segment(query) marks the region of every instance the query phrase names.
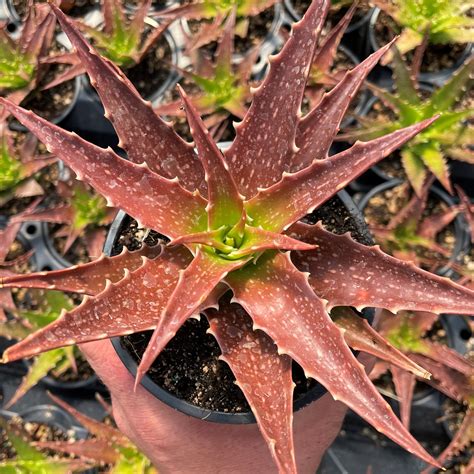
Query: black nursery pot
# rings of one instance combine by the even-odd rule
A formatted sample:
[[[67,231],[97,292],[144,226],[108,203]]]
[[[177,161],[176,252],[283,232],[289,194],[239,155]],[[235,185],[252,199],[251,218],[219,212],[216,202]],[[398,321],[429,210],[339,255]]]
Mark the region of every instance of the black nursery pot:
[[[443,276],[448,276],[452,274],[451,264],[455,262],[466,252],[469,247],[469,237],[466,230],[467,229],[467,225],[462,215],[459,214],[454,220],[454,230],[455,244],[451,255],[446,265],[436,271],[436,274]],[[392,179],[375,187],[358,201],[358,206],[362,215],[370,200],[376,195],[403,184],[405,181],[398,179]],[[451,197],[444,191],[436,186],[432,186],[430,189],[430,194],[434,195],[438,200],[446,204],[450,207],[455,205],[455,203]]]
[[[419,79],[421,81],[433,84],[439,86],[445,82],[450,77],[452,73],[462,65],[465,60],[469,57],[473,50],[473,44],[469,42],[451,67],[432,72],[420,72]],[[379,49],[384,45],[379,44],[375,30],[375,26],[378,20],[379,16],[382,12],[379,8],[374,8],[370,13],[368,25],[367,42],[367,55]]]
[[[328,229],[333,230],[339,227],[339,232],[351,231],[354,237],[362,243],[371,244],[372,240],[361,214],[352,200],[345,191],[340,191],[338,195],[323,206],[316,212],[306,217],[309,221],[314,223],[320,220],[324,222]],[[178,397],[153,381],[147,372],[141,383],[148,391],[160,400],[175,409],[190,416],[212,422],[228,424],[244,424],[255,423],[255,418],[249,408],[245,411],[237,412],[216,411],[195,405]],[[103,250],[106,255],[114,255],[120,252],[119,238],[127,229],[133,220],[123,212],[119,212],[111,228]],[[312,383],[299,393],[295,391],[294,412],[317,400],[327,392],[325,388],[314,380]],[[112,338],[113,345],[118,355],[131,374],[135,377],[137,369],[137,359],[132,354],[128,344],[124,343],[129,336]],[[177,344],[178,349],[186,350]],[[299,370],[294,364],[294,370]],[[228,382],[235,387],[232,381]],[[162,353],[157,360],[162,357]]]

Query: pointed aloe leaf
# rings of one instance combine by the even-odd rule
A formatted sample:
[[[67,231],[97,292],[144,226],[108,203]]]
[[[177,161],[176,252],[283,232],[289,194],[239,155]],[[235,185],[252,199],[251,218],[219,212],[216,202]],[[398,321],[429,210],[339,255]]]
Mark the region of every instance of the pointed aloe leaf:
[[[427,339],[423,339],[420,344],[418,350],[414,351],[415,352],[430,358],[468,376],[474,376],[474,365],[468,358],[463,356],[453,349],[443,344],[430,341]]]
[[[286,173],[280,182],[264,190],[260,190],[256,196],[246,203],[247,214],[253,219],[253,225],[277,232],[281,231],[315,209],[330,198],[354,179],[409,140],[435,120],[429,119],[415,125],[399,130],[388,135],[369,142],[356,142],[350,149],[322,160],[314,161],[312,165],[298,172],[291,174]]]
[[[420,237],[432,240],[435,240],[436,236],[447,226],[456,218],[460,211],[460,208],[456,206],[452,206],[444,211],[437,213],[426,218],[419,224],[418,233]]]
[[[146,164],[138,165],[121,158],[110,149],[105,150],[89,143],[75,134],[65,131],[34,114],[12,104],[4,99],[0,99],[1,103],[24,125],[30,129],[49,149],[66,163],[76,174],[77,178],[86,182],[108,199],[108,205],[122,209],[144,225],[170,237],[197,231],[206,224],[205,202],[200,196],[193,194],[181,187],[177,180],[170,180],[152,172]]]
[[[190,130],[192,135],[201,161],[205,170],[205,178],[207,183],[208,193],[208,204],[207,208],[208,220],[208,228],[211,230],[218,229],[223,226],[232,226],[240,221],[243,211],[243,199],[239,192],[232,176],[221,152],[211,137],[209,132],[205,127],[198,113],[182,88],[178,86],[185,108]]]
[[[409,181],[416,193],[420,196],[422,192],[423,183],[425,183],[428,175],[428,171],[423,161],[410,148],[406,147],[401,151],[401,161],[406,174]]]
[[[377,429],[409,451],[431,464],[435,463],[434,459],[425,451],[403,426],[371,382],[363,368],[347,346],[339,329],[334,325],[326,311],[325,302],[315,295],[307,280],[307,276],[300,272],[292,263],[288,254],[274,253],[262,257],[255,266],[250,266],[229,275],[226,280],[234,293],[234,301],[239,303],[249,314],[254,322],[254,329],[261,329],[271,337],[278,347],[280,353],[286,354],[301,365],[305,372],[306,376],[314,378],[324,385],[334,398],[344,403]]]
[[[204,178],[203,170],[195,155],[193,148],[176,135],[172,128],[160,119],[153,110],[150,104],[143,101],[134,87],[112,63],[100,57],[77,30],[70,20],[57,8],[53,6],[56,15],[64,31],[68,36],[90,77],[93,84],[100,96],[106,112],[106,116],[110,117],[120,139],[120,146],[127,151],[127,155],[133,162],[138,163],[146,162],[152,170],[168,178],[177,177],[186,189],[193,191],[200,188]]]
[[[411,263],[398,260],[382,252],[378,246],[366,246],[353,241],[349,235],[336,235],[323,229],[320,225],[308,225],[299,223],[291,229],[289,235],[309,243],[318,244],[318,250],[294,254],[294,261],[300,270],[310,272],[309,281],[317,295],[329,301],[329,307],[342,306],[352,306],[357,308],[372,307],[385,308],[396,314],[401,309],[425,311],[435,313],[474,314],[474,292],[447,279],[420,269]]]
[[[394,80],[398,96],[402,101],[413,106],[417,106],[421,104],[417,89],[416,88],[409,70],[406,64],[403,60],[399,51],[395,45],[391,50],[393,54],[393,68]]]
[[[472,382],[463,374],[427,357],[413,353],[409,356],[418,363],[423,366],[432,373],[432,378],[426,382],[437,390],[443,393],[448,397],[456,401],[461,404],[468,402],[473,396],[473,391]]]
[[[474,243],[474,204],[472,204],[468,196],[460,186],[455,186],[458,195],[461,203],[463,207],[464,215],[465,219],[466,219],[470,229],[471,239],[471,243]]]
[[[6,276],[0,280],[0,288],[39,288],[66,291],[94,296],[104,290],[107,280],[116,283],[123,278],[125,270],[132,272],[139,268],[143,263],[143,257],[155,258],[161,249],[157,246],[152,248],[145,246],[141,249],[130,253],[125,247],[120,255],[113,257],[107,257],[103,255],[94,261],[64,269],[26,274]]]
[[[465,91],[465,87],[472,78],[472,74],[474,73],[474,56],[470,55],[464,65],[459,68],[443,86],[434,92],[430,99],[430,106],[429,113],[435,113],[438,111],[446,111],[453,106],[460,96]]]
[[[12,406],[43,378],[60,363],[65,356],[64,350],[60,348],[49,351],[39,355],[33,362],[31,366],[29,367],[28,372],[23,378],[20,384],[6,406],[7,408]]]
[[[104,290],[93,297],[85,297],[81,305],[69,312],[62,314],[56,321],[33,334],[15,345],[8,348],[3,355],[3,361],[6,362],[31,356],[54,348],[129,334],[154,328],[162,310],[165,306],[176,285],[178,278],[178,271],[189,263],[190,255],[185,249],[166,249],[154,260],[147,260],[133,274],[125,270],[123,279],[116,283],[107,283]]]
[[[378,358],[391,363],[422,378],[428,379],[430,376],[429,372],[417,364],[393,346],[375,330],[371,327],[367,321],[354,313],[350,308],[342,307],[336,307],[331,312],[331,316],[335,324],[342,330],[345,341],[351,348],[371,354]]]
[[[400,414],[403,425],[404,425],[408,431],[410,427],[411,408],[416,380],[415,376],[413,374],[395,366],[391,367],[392,378],[397,396],[399,400]]]
[[[359,2],[355,1],[337,24],[327,35],[322,43],[317,49],[313,58],[311,68],[315,68],[318,74],[322,73],[324,75],[329,73],[333,65],[340,42],[352,18],[358,3]]]
[[[234,50],[234,33],[236,14],[235,6],[226,19],[224,26],[214,58],[216,65],[216,75],[223,73],[226,74],[232,73],[232,58]]]
[[[23,213],[19,215],[12,218],[12,222],[21,222],[36,221],[54,223],[71,223],[74,218],[74,211],[71,205],[66,204],[60,206],[48,209],[36,209],[29,213]]]
[[[65,454],[76,456],[82,459],[90,460],[105,464],[115,464],[120,456],[119,452],[113,447],[112,440],[87,439],[83,440],[77,440],[73,443],[66,441],[37,442],[33,444],[40,449],[46,449]]]
[[[30,161],[23,163],[21,172],[22,178],[27,178],[31,176],[44,168],[53,164],[57,162],[57,157],[45,157],[43,158],[36,158]]]
[[[445,157],[438,144],[431,142],[423,143],[416,145],[416,151],[425,165],[436,177],[447,191],[451,194],[453,193],[449,175],[449,168]]]
[[[280,471],[287,473],[296,473],[292,427],[293,411],[292,403],[294,386],[291,373],[291,359],[285,355],[279,355],[274,342],[265,334],[261,331],[253,331],[252,326],[252,321],[241,307],[224,302],[220,306],[218,311],[206,311],[210,326],[209,333],[215,336],[222,353],[220,359],[226,362],[231,369],[236,379],[236,384],[240,387],[256,418],[260,430],[270,449],[272,455]]]
[[[253,100],[244,120],[236,126],[236,138],[225,154],[240,191],[248,198],[253,197],[259,187],[268,187],[280,179],[283,171],[288,170],[290,154],[295,151],[295,138],[302,97],[314,50],[328,7],[327,0],[314,0],[301,21],[293,26],[293,33],[279,54],[270,58],[270,69],[263,82],[254,93]],[[272,126],[278,123],[278,127]]]
[[[198,248],[195,258],[187,268],[179,272],[179,279],[163,311],[153,316],[156,327],[137,370],[135,382],[135,388],[139,384],[142,378],[151,366],[156,358],[188,318],[199,312],[203,303],[213,290],[228,273],[244,265],[249,259],[227,260],[219,257],[215,254],[202,248]]]
[[[370,72],[390,46],[391,43],[373,54],[352,70],[347,72],[342,80],[329,92],[324,95],[320,103],[308,114],[302,119],[298,127],[296,138],[296,144],[299,150],[292,156],[291,171],[294,172],[307,167],[316,159],[325,159],[330,147],[351,101]]]
[[[16,474],[20,473],[37,474],[42,474],[46,473],[51,474],[70,474],[73,472],[80,472],[86,470],[89,465],[82,461],[71,459],[58,460],[52,459],[30,460],[15,459],[2,462],[0,462],[0,471],[4,474]]]

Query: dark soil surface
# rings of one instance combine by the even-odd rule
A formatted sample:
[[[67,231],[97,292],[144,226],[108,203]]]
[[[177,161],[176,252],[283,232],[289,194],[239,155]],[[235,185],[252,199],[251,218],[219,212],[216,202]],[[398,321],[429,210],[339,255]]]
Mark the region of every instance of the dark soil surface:
[[[99,0],[63,0],[61,7],[68,15],[76,17],[82,17],[91,10],[95,7],[99,5]],[[14,7],[19,16],[22,20],[26,17],[27,9],[28,0],[11,0]],[[47,0],[36,0],[36,3],[42,3]]]
[[[170,76],[170,67],[168,66],[172,61],[172,55],[171,48],[166,38],[163,34],[157,41],[154,46],[143,59],[139,64],[125,70],[125,73],[129,79],[135,86],[142,97],[146,99],[151,99],[154,94],[160,89]]]
[[[401,185],[394,188],[389,189],[373,197],[364,210],[364,215],[368,224],[375,227],[386,226],[392,218],[400,212],[407,202],[406,198],[405,187]],[[439,233],[436,240],[442,246],[451,252],[455,249],[455,241],[454,224],[452,223]],[[423,260],[432,260],[440,262],[439,267],[441,267],[447,263],[447,258],[441,254],[416,246],[415,250],[418,257]],[[431,194],[428,199],[427,205],[423,214],[423,218],[427,217],[443,210],[447,209],[447,204],[443,203],[435,196]],[[422,265],[422,269],[433,270],[433,269]]]
[[[447,69],[453,68],[459,60],[466,48],[466,44],[455,43],[446,45],[438,44],[429,44],[424,55],[421,67],[421,72],[426,73],[432,73]],[[374,31],[376,43],[380,46],[383,46],[400,33],[400,29],[396,23],[384,12],[380,12],[375,25]],[[413,56],[413,50],[406,55],[410,65]]]
[[[234,49],[235,53],[246,55],[245,54],[253,47],[258,45],[264,41],[270,32],[275,18],[275,11],[274,6],[265,10],[259,14],[248,18],[248,31],[244,38],[236,35],[234,39]],[[193,34],[198,32],[202,24],[213,21],[211,20],[189,20],[188,23],[189,28]],[[217,48],[217,42],[213,41],[208,44],[203,46],[201,50],[213,55]]]
[[[248,412],[249,407],[240,389],[233,383],[235,379],[228,366],[224,363],[218,360],[220,350],[214,338],[206,333],[208,326],[206,318],[202,315],[200,320],[189,319],[156,360],[148,373],[154,382],[174,395],[200,407],[212,410],[231,413]],[[338,199],[333,199],[306,219],[312,223],[322,220],[327,229],[336,233],[353,232],[354,237],[364,243],[369,243],[369,237],[358,233],[356,225]],[[139,248],[143,241],[152,244],[160,240],[160,235],[153,232],[148,233],[137,228],[135,223],[127,230],[127,223],[119,240],[131,249]],[[122,344],[133,357],[138,364],[150,339],[152,332],[148,331],[121,338]],[[296,384],[295,401],[300,398],[317,384],[314,380],[305,378],[301,369],[294,363],[293,376]],[[115,244],[113,254],[120,252],[121,244]]]

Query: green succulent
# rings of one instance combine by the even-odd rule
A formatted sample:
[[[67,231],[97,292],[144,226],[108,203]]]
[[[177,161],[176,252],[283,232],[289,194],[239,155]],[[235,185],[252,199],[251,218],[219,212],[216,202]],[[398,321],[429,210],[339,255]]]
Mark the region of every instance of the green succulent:
[[[375,118],[361,117],[359,128],[348,131],[339,137],[339,139],[372,139],[436,114],[440,115],[438,120],[401,149],[401,160],[408,179],[419,196],[429,173],[433,173],[446,189],[451,192],[452,188],[449,178],[448,158],[465,161],[474,165],[474,154],[468,146],[474,142],[474,127],[466,121],[474,115],[472,104],[460,105],[460,101],[465,95],[466,87],[472,83],[471,76],[474,70],[474,56],[470,57],[465,64],[456,71],[449,81],[426,98],[421,97],[418,83],[412,79],[416,76],[403,61],[398,50],[394,49],[393,63],[396,94],[370,85],[371,91],[394,113],[394,118],[388,121],[383,117]]]
[[[428,34],[429,42],[433,44],[468,43],[474,41],[474,19],[467,15],[468,10],[472,8],[472,2],[464,0],[374,0],[373,3],[386,13],[391,16],[402,29],[400,38],[397,44],[402,53],[412,50],[423,42],[424,34]]]

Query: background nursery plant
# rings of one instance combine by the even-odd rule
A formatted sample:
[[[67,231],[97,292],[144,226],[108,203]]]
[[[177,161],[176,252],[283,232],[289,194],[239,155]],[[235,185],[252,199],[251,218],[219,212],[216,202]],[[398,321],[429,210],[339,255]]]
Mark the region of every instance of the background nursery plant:
[[[422,44],[424,35],[428,34],[428,41],[433,44],[468,43],[474,41],[474,19],[467,13],[472,6],[469,1],[461,0],[371,0],[375,5],[394,19],[396,23],[401,29],[401,36],[397,44],[398,48],[404,54]]]
[[[254,94],[252,104],[236,131],[236,138],[224,155],[219,151],[185,92],[181,92],[197,153],[165,124],[114,66],[99,56],[58,8],[52,7],[98,92],[130,161],[90,143],[3,99],[2,105],[26,126],[82,179],[106,197],[108,204],[124,210],[142,224],[171,239],[158,256],[140,258],[149,249],[107,257],[71,269],[3,278],[3,288],[45,286],[54,289],[88,294],[81,305],[4,352],[4,363],[67,345],[155,329],[138,369],[136,385],[185,320],[207,308],[210,328],[253,411],[263,435],[281,472],[296,472],[292,433],[292,399],[291,358],[300,364],[306,374],[322,383],[331,393],[382,432],[429,463],[437,464],[406,430],[377,391],[347,345],[347,338],[329,317],[333,307],[383,307],[395,313],[400,309],[467,314],[474,312],[474,292],[382,253],[377,247],[367,247],[352,240],[349,235],[338,236],[319,226],[299,222],[353,179],[433,123],[434,117],[369,142],[359,142],[344,152],[328,157],[328,150],[355,91],[388,48],[384,47],[351,71],[301,120],[299,112],[308,72],[329,2],[314,1],[280,53],[271,59],[269,73]],[[228,286],[233,294],[232,304],[223,296]],[[375,343],[365,339],[366,351],[373,352]],[[376,283],[382,277],[387,286]]]
[[[435,123],[402,148],[400,153],[404,171],[409,181],[417,193],[421,194],[422,187],[430,173],[434,174],[444,187],[452,194],[452,188],[449,177],[448,158],[474,163],[473,153],[469,147],[474,137],[472,125],[466,121],[474,115],[474,109],[467,99],[465,104],[462,99],[468,86],[472,83],[472,76],[474,69],[474,57],[470,56],[464,65],[455,72],[449,81],[431,94],[429,98],[422,98],[417,80],[418,70],[415,61],[410,71],[394,47],[394,78],[396,94],[371,85],[370,89],[390,111],[390,120],[385,117],[359,117],[359,128],[340,135],[339,140],[372,139],[378,137],[404,126],[408,126],[436,114],[442,115]]]

